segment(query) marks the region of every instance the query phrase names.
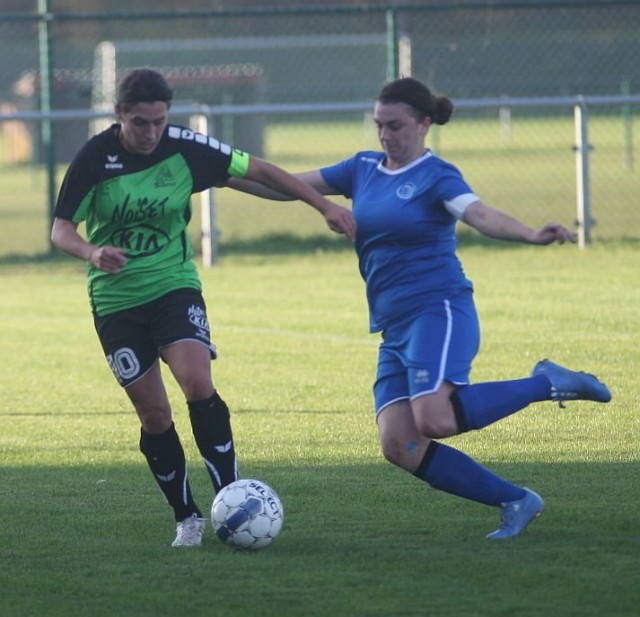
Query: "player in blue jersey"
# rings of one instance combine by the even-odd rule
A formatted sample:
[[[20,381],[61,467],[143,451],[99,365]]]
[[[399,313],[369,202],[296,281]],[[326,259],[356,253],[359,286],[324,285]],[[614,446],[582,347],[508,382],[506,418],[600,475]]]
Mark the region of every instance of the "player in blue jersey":
[[[543,511],[544,503],[539,494],[501,478],[460,451],[442,443],[440,439],[483,428],[538,401],[592,400],[607,403],[612,397],[607,387],[590,374],[573,371],[545,359],[537,364],[529,377],[510,381],[470,384],[471,363],[479,350],[480,332],[471,283],[466,277],[456,253],[455,225],[459,219],[488,237],[539,245],[577,241],[575,233],[554,222],[536,230],[485,204],[475,194],[457,168],[425,149],[425,138],[432,124],[445,125],[454,112],[450,98],[435,95],[421,82],[410,77],[389,82],[380,93],[373,112],[383,152],[366,151],[331,166],[297,175],[324,195],[342,195],[351,199],[357,228],[355,245],[368,299],[371,332],[382,332],[374,396],[381,446],[386,459],[439,490],[501,509],[501,525],[487,537],[495,540],[517,536]],[[244,180],[233,178],[228,184],[247,192],[276,199],[284,198]]]
[[[327,200],[303,182],[275,166],[187,128],[167,124],[173,92],[162,74],[149,69],[134,69],[121,80],[115,109],[118,123],[88,141],[72,161],[58,196],[51,240],[60,249],[88,263],[88,288],[95,326],[110,367],[133,404],[141,423],[140,448],[177,521],[174,547],[201,545],[206,522],[191,493],[183,447],[176,431],[159,361],[165,361],[185,396],[193,435],[216,492],[237,478],[237,465],[228,407],[212,383],[210,362],[215,355],[201,285],[186,228],[191,218],[191,195],[225,182],[230,176],[243,177],[307,202],[322,214],[330,228],[353,239],[355,225],[350,211]],[[86,222],[86,238],[77,231],[79,223]]]

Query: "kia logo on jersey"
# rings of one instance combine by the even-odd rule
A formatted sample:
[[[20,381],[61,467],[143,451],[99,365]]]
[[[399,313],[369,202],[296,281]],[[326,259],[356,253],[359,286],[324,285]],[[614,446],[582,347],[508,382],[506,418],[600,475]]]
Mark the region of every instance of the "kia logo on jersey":
[[[111,237],[112,244],[125,250],[125,255],[129,258],[136,258],[149,256],[158,253],[168,245],[170,239],[168,235],[162,230],[146,224],[142,224],[134,227],[122,228],[114,232]]]

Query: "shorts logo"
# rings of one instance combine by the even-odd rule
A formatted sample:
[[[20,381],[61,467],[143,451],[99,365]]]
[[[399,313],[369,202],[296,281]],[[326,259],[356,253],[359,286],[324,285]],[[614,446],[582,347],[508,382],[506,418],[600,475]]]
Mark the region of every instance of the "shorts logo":
[[[120,383],[133,378],[137,376],[140,370],[140,364],[134,351],[126,346],[117,350],[112,354],[107,355],[107,360],[112,371]]]
[[[400,199],[407,200],[412,198],[416,191],[416,185],[410,182],[406,182],[397,189],[396,194]]]
[[[429,371],[425,369],[421,369],[417,371],[416,370],[415,383],[428,383],[430,378]]]
[[[202,338],[208,341],[209,339],[209,333],[210,329],[206,314],[203,308],[196,305],[191,305],[188,310],[188,317],[190,322],[198,328],[197,335]]]

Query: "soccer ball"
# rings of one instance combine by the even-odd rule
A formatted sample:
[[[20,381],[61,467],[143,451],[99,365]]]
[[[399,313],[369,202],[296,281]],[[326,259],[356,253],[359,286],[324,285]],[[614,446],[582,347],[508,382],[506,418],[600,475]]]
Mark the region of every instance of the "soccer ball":
[[[211,518],[213,527],[218,538],[228,546],[241,550],[258,550],[266,547],[278,536],[282,527],[284,514],[282,504],[276,492],[263,482],[253,479],[241,479],[226,486],[217,493],[211,508]]]

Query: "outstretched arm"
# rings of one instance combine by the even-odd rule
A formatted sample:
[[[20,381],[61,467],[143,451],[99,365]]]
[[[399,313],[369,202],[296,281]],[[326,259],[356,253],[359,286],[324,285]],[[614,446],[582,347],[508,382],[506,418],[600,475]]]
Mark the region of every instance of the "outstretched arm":
[[[290,201],[296,199],[291,195],[275,190],[255,181],[244,178],[231,177],[224,185],[230,188],[263,198],[279,201]],[[312,170],[293,174],[292,175],[310,186],[322,195],[337,195],[336,190],[325,182],[319,170]]]
[[[549,223],[538,229],[527,226],[504,212],[488,206],[479,200],[468,206],[463,216],[463,221],[484,235],[496,239],[514,241],[539,245],[546,245],[556,242],[562,244],[567,241],[574,243],[577,241],[577,234],[557,223]]]
[[[330,229],[336,232],[345,234],[352,242],[355,238],[355,223],[351,211],[326,199],[323,195],[337,194],[335,190],[326,183],[318,170],[311,171],[293,175],[274,165],[262,159],[251,157],[248,172],[244,178],[232,177],[226,182],[225,186],[260,197],[273,200],[286,201],[298,199],[307,203],[320,212],[324,217]]]

